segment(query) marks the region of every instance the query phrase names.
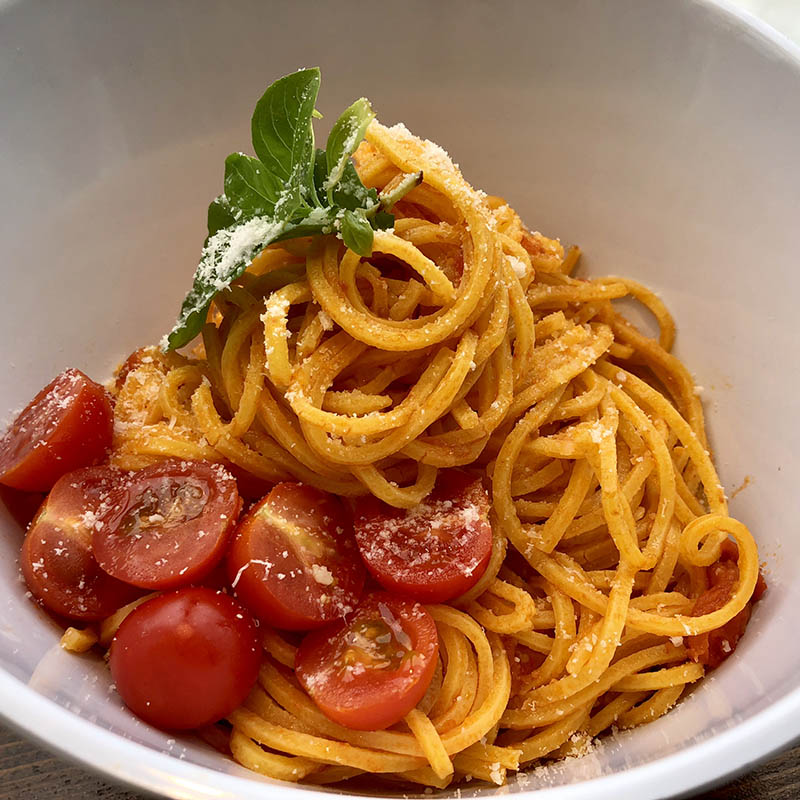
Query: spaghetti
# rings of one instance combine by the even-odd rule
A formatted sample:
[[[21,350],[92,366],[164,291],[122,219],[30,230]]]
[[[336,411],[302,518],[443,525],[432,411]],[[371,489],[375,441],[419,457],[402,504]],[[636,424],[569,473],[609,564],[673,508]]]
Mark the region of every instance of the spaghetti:
[[[493,541],[489,565],[475,587],[451,603],[428,606],[438,629],[440,649],[436,674],[422,702],[388,731],[350,730],[324,716],[297,682],[293,672],[296,638],[264,630],[264,655],[257,687],[230,717],[230,752],[244,766],[277,779],[328,784],[366,773],[438,788],[467,777],[503,784],[507,774],[545,758],[561,757],[613,727],[631,727],[663,715],[704,673],[709,662],[693,659],[701,643],[748,612],[759,579],[758,550],[746,527],[728,515],[726,499],[709,454],[701,406],[688,370],[671,352],[676,327],[655,293],[629,279],[572,277],[581,252],[528,230],[504,200],[473,190],[439,146],[372,121],[354,159],[365,186],[391,190],[407,173],[422,172],[424,181],[396,204],[394,230],[375,232],[372,258],[359,256],[333,235],[290,240],[264,248],[234,285],[218,294],[193,356],[147,350],[128,363],[117,381],[113,465],[134,470],[168,457],[217,461],[267,483],[294,479],[347,498],[371,493],[394,507],[412,508],[431,492],[439,469],[459,466],[480,472],[491,492]],[[726,558],[735,566],[735,581],[719,606],[696,614],[709,587],[709,568]],[[657,340],[638,331],[612,304],[623,297],[638,300],[660,324]],[[109,641],[125,610],[102,627],[103,641]]]

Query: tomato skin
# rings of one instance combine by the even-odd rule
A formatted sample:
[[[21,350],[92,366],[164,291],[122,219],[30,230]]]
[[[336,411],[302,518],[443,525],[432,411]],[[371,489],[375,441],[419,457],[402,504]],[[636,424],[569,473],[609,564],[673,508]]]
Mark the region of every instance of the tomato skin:
[[[256,681],[261,660],[261,646],[256,628],[249,614],[235,600],[224,594],[203,587],[191,587],[161,595],[140,605],[122,623],[111,644],[109,663],[117,690],[128,707],[144,721],[164,730],[187,730],[209,724],[223,718],[241,704]]]
[[[99,564],[109,574],[132,585],[148,589],[169,589],[202,581],[222,559],[241,507],[235,479],[220,465],[206,462],[170,459],[120,477],[112,498],[114,519],[93,532],[93,550]]]
[[[113,411],[110,397],[104,388],[76,369],[68,369],[59,375],[36,395],[0,439],[0,483],[26,491],[48,491],[60,477],[75,469],[96,464],[104,460],[112,441],[113,429]]]
[[[429,603],[445,602],[463,594],[477,582],[485,570],[491,554],[492,532],[488,518],[489,498],[479,479],[461,470],[452,469],[440,471],[434,491],[418,506],[408,510],[394,508],[371,496],[357,500],[354,525],[356,539],[363,559],[372,575],[388,591]]]
[[[46,494],[39,492],[23,492],[0,484],[0,501],[8,511],[11,516],[23,531],[27,529],[46,498]]]
[[[309,630],[341,617],[356,606],[362,591],[366,574],[353,538],[351,518],[339,498],[312,487],[295,483],[280,483],[243,517],[236,531],[228,556],[228,577],[237,596],[255,615],[274,627],[290,630]]]
[[[324,714],[337,723],[356,730],[381,730],[399,722],[422,699],[433,677],[438,657],[438,637],[435,624],[429,613],[418,603],[382,592],[375,592],[367,596],[348,618],[307,634],[296,653],[295,670],[298,680]]]
[[[89,467],[68,473],[56,483],[34,519],[23,542],[20,559],[22,572],[29,589],[36,599],[51,612],[70,619],[90,621],[102,619],[140,595],[139,590],[108,575],[100,568],[91,551],[92,534],[90,526],[95,520],[102,521],[102,503],[119,477],[119,472],[108,467]]]

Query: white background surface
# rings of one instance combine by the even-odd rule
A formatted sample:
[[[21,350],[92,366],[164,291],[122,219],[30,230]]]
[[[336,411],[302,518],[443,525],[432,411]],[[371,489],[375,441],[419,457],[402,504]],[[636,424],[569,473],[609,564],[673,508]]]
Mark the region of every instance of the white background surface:
[[[800,0],[733,0],[734,5],[748,11],[766,22],[795,42],[800,44]]]

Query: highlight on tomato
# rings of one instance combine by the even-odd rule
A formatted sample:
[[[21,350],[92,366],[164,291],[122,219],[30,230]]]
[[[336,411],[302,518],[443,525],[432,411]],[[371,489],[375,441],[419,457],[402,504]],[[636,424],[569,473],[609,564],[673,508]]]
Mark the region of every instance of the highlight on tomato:
[[[434,674],[438,656],[438,637],[434,620],[421,604],[382,592],[369,594],[347,619],[307,633],[296,653],[295,672],[299,681],[322,712],[333,721],[356,730],[380,730],[395,724],[417,705],[426,692]]]
[[[241,506],[235,479],[221,465],[207,462],[170,459],[121,476],[108,503],[114,508],[105,523],[95,527],[92,542],[94,554],[101,567],[112,576],[131,584],[148,589],[169,589],[202,581],[223,558]]]
[[[92,532],[96,525],[102,525],[110,513],[106,501],[123,473],[108,467],[89,467],[71,472],[58,480],[29,527],[22,546],[20,564],[27,586],[35,598],[49,611],[70,619],[91,621],[102,619],[140,595],[139,590],[110,576],[100,568],[92,552]]]
[[[0,482],[13,488],[28,491],[47,491],[64,475],[75,469],[101,463],[111,445],[113,432],[113,411],[109,395],[104,388],[76,369],[68,369],[59,375],[38,393],[0,438]]]
[[[428,603],[444,602],[459,596],[475,585],[485,570],[491,554],[492,532],[488,517],[490,505],[488,494],[479,479],[462,470],[450,469],[439,472],[434,491],[418,505],[410,509],[394,508],[372,496],[361,498],[356,502],[354,526],[356,540],[363,559],[372,575],[387,590]]]
[[[313,487],[296,483],[282,483],[275,486],[268,495],[244,516],[237,528],[227,560],[229,579],[237,597],[258,617],[275,627],[290,630],[309,630],[343,616],[355,607],[362,592],[366,573],[359,557],[352,530],[352,521],[346,508],[338,498]]]
[[[111,644],[109,662],[116,688],[126,705],[144,721],[164,730],[189,730],[220,720],[241,704],[256,681],[261,660],[261,648],[258,633],[250,614],[229,596],[204,587],[191,587],[164,594],[147,601],[135,609],[121,624]]]

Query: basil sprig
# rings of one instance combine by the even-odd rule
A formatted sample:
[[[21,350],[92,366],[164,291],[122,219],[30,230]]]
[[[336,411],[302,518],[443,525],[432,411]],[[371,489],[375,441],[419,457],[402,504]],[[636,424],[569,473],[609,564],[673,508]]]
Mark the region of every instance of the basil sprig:
[[[214,296],[241,275],[254,257],[269,244],[286,239],[323,233],[337,233],[348,247],[362,256],[371,256],[374,230],[392,228],[394,221],[374,189],[364,187],[350,159],[375,115],[368,100],[362,97],[345,110],[332,127],[325,150],[316,149],[312,121],[320,83],[320,69],[314,68],[291,73],[272,84],[257,103],[252,119],[252,139],[256,157],[234,152],[225,160],[224,191],[208,208],[208,235],[191,288],[183,302],[177,322],[163,343],[170,350],[184,346],[200,332]]]

